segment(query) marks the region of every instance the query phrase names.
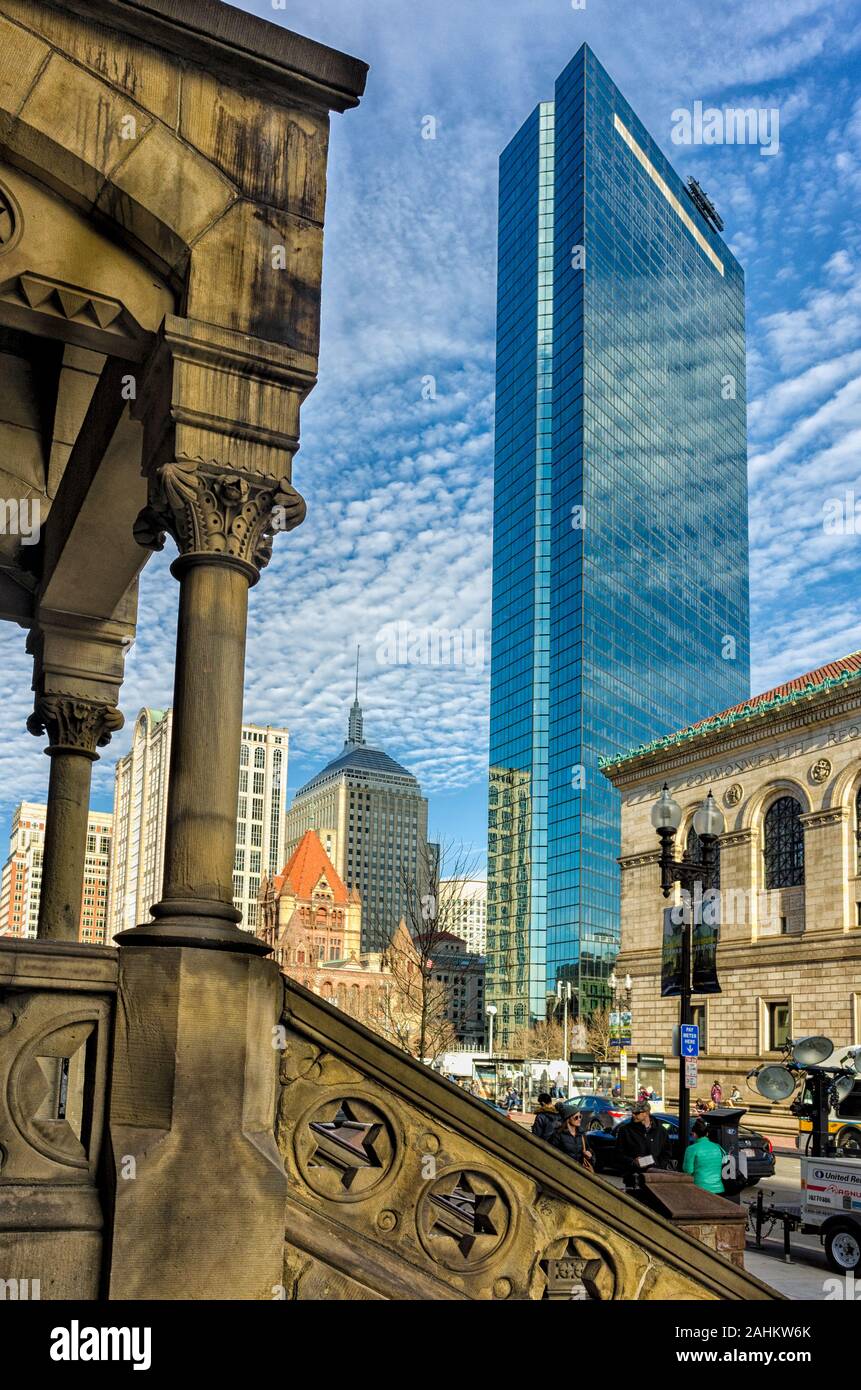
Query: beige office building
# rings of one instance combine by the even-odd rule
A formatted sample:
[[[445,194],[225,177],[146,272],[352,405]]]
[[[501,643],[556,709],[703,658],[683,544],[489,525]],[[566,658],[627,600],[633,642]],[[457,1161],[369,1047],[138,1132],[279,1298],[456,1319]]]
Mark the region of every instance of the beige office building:
[[[0,879],[0,934],[23,938],[36,938],[40,903],[45,830],[46,806],[39,803],[21,802],[13,812],[9,855],[3,867]],[[107,812],[89,812],[83,889],[78,939],[86,943],[103,944],[106,939],[113,816]]]
[[[603,769],[622,796],[621,951],[615,971],[632,976],[632,1051],[671,1055],[679,999],[661,997],[661,944],[666,901],[660,887],[659,842],[649,815],[665,781],[683,813],[674,849],[696,860],[700,852],[692,817],[710,788],[725,817],[725,832],[719,840],[721,922],[717,961],[721,992],[695,998],[695,1020],[701,1027],[700,1081],[704,1090],[718,1077],[726,1091],[735,1082],[744,1090],[745,1074],[762,1059],[778,1060],[784,1039],[823,1032],[841,1045],[861,1042],[861,653],[855,653],[665,738],[610,760]]]
[[[457,878],[440,880],[440,900],[447,904],[443,919],[446,929],[462,939],[465,943],[467,953],[483,957],[486,952],[487,926],[487,881],[483,878]]]
[[[116,765],[114,807],[115,828],[109,917],[111,936],[147,920],[152,905],[159,900],[162,891],[168,779],[173,712],[144,709],[139,712],[131,749]],[[285,799],[287,778],[288,730],[245,723],[242,727],[234,877],[234,904],[242,912],[242,925],[249,930],[256,929],[261,876],[277,872],[284,862]]]
[[[427,838],[428,804],[415,777],[381,750],[370,747],[364,740],[362,709],[355,698],[349,715],[348,734],[341,753],[296,793],[286,817],[286,856],[291,856],[309,829],[317,834],[336,871],[349,890],[358,889],[362,902],[362,946],[365,951],[383,949],[403,916],[409,918],[406,883],[414,886],[425,877],[428,863]]]

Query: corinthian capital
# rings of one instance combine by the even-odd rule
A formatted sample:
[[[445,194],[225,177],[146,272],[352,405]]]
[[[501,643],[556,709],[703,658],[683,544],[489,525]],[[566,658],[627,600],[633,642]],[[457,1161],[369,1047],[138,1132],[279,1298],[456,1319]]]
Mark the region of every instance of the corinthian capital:
[[[49,750],[73,751],[95,758],[97,748],[109,743],[112,733],[122,728],[124,722],[122,714],[116,707],[69,694],[45,694],[37,698],[34,711],[27,721],[27,729],[35,736],[47,734],[49,741]]]
[[[254,579],[271,558],[275,532],[292,530],[304,520],[305,502],[286,477],[279,480],[230,472],[198,460],[180,458],[155,468],[149,476],[148,505],[140,512],[134,527],[134,537],[140,545],[155,550],[163,549],[166,534],[173,536],[181,556],[226,557],[250,567]]]

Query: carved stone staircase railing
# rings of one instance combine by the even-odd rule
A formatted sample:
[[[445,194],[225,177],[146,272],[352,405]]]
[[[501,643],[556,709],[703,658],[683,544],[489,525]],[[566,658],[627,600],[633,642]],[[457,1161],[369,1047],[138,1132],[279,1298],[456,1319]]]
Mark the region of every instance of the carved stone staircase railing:
[[[114,1003],[117,990],[117,951],[111,948],[52,942],[27,942],[0,938],[0,1278],[3,1298],[97,1299],[102,1280],[104,1212],[97,1177],[104,1125]]]
[[[589,1174],[309,992],[286,981],[278,1138],[289,1181],[284,1271],[284,1297],[298,1299],[770,1299],[779,1295],[600,1179]]]

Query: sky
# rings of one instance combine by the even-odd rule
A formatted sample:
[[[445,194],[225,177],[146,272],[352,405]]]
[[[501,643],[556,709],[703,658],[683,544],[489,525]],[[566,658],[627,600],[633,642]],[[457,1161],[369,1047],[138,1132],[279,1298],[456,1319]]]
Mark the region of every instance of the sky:
[[[586,0],[582,7],[567,0],[322,0],[249,0],[241,8],[370,62],[367,92],[360,108],[332,117],[319,383],[302,409],[302,442],[292,477],[309,504],[306,523],[276,541],[274,559],[251,595],[244,718],[290,728],[289,795],[341,748],[352,697],[357,643],[366,738],[414,771],[430,801],[430,832],[482,856],[486,847],[497,167],[499,153],[538,101],[552,99],[555,77],[586,40],[681,175],[696,175],[725,219],[725,238],[745,269],[747,292],[752,658],[752,689],[761,690],[861,647],[861,48],[861,4],[842,0],[722,0]],[[112,808],[114,762],[128,749],[137,709],[171,704],[177,595],[169,544],[142,574],[138,636],[128,656],[122,702],[127,724],[94,766],[93,807]],[[20,799],[45,800],[49,772],[42,743],[25,732],[33,670],[20,629],[4,624],[0,636],[0,829]],[[755,145],[675,145],[673,111],[716,107],[758,107],[779,112],[779,148],[767,156]],[[461,661],[434,664],[421,636],[429,628],[464,632]]]

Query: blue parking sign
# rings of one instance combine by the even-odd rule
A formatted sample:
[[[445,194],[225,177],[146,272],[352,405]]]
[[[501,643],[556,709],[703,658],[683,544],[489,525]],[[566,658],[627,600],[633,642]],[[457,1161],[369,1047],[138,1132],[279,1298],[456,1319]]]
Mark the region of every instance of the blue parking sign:
[[[680,1051],[682,1057],[699,1057],[699,1029],[698,1025],[690,1024],[680,1026]]]

